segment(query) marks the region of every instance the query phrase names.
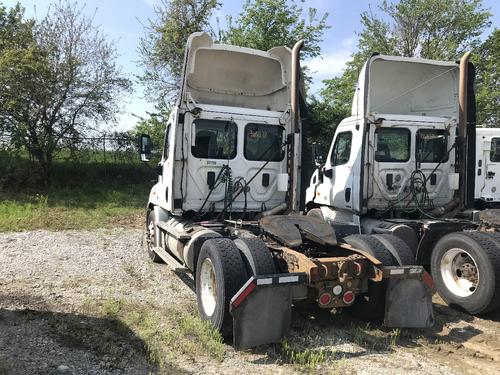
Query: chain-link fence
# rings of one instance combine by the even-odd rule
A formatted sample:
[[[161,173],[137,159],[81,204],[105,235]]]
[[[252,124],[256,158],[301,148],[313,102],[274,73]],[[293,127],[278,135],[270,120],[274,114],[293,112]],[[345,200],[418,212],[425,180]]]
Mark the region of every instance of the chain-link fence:
[[[51,180],[60,186],[84,184],[95,184],[130,183],[134,184],[148,182],[157,177],[153,168],[154,162],[159,158],[155,157],[153,162],[146,164],[140,161],[138,150],[138,137],[124,133],[102,133],[98,135],[74,138],[67,137],[60,140],[58,150],[54,153],[51,171]],[[26,185],[35,186],[43,179],[43,171],[39,162],[27,148],[18,146],[8,134],[0,133],[0,188],[8,186],[22,186]]]
[[[139,164],[138,145],[138,138],[130,135],[113,133],[109,134],[103,133],[97,136],[83,137],[63,137],[60,141],[60,146],[54,154],[54,161],[66,161],[86,163],[101,163],[106,164],[110,163],[115,164],[119,163],[134,164]],[[0,151],[7,151],[13,155],[25,157],[30,160],[34,160],[33,156],[26,148],[15,146],[9,134],[0,134]]]

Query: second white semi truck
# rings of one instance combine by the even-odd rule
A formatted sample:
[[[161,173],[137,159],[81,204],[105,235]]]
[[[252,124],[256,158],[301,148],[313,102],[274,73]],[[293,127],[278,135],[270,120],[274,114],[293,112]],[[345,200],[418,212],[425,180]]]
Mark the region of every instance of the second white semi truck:
[[[475,193],[486,202],[494,201],[498,182],[495,161],[500,158],[500,140],[479,129],[477,139],[487,144],[485,151],[476,155],[476,138],[474,95],[473,89],[474,69],[466,53],[459,63],[379,55],[371,56],[361,71],[353,100],[351,116],[343,120],[338,126],[325,163],[313,174],[306,195],[307,214],[329,223],[339,236],[347,239],[354,235],[363,234],[384,245],[396,256],[403,242],[412,252],[401,258],[401,264],[420,264],[430,271],[439,294],[449,304],[474,314],[494,310],[500,306],[500,216],[496,210],[474,211]],[[371,244],[358,237],[353,245],[368,252]],[[389,233],[399,239],[399,243],[388,239]],[[482,183],[476,183],[476,173],[483,177]],[[365,308],[366,315],[371,314],[371,308]]]

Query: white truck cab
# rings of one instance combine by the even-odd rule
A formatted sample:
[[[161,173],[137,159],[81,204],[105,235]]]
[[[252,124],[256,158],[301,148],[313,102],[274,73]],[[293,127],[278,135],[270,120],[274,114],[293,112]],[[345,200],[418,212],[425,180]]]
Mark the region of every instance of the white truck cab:
[[[389,210],[399,208],[408,210],[442,206],[451,200],[458,185],[458,176],[455,170],[455,150],[454,146],[458,120],[458,64],[452,63],[390,56],[376,55],[367,62],[361,72],[353,101],[351,117],[344,119],[338,126],[323,169],[315,172],[306,193],[307,204],[311,207],[318,205],[331,207],[335,209],[360,215],[370,210]],[[412,195],[412,189],[421,189],[423,179],[429,180],[424,190]]]
[[[284,145],[288,135],[292,133],[290,109],[291,50],[285,47],[276,47],[266,52],[234,46],[214,44],[206,33],[194,33],[189,38],[186,51],[185,71],[181,94],[166,126],[164,150],[160,164],[163,171],[149,198],[150,205],[174,215],[185,215],[206,212],[233,211],[239,213],[260,213],[284,203],[288,182]],[[235,185],[244,187],[245,191],[232,201],[232,191],[228,195],[227,187],[233,189]]]

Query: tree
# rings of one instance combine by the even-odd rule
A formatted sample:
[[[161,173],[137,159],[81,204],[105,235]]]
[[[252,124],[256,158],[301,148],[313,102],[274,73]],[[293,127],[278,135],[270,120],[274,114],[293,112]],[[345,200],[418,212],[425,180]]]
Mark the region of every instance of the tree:
[[[155,150],[162,150],[165,134],[165,125],[168,120],[168,114],[151,114],[149,118],[143,118],[139,120],[132,131],[133,135],[138,137],[142,134],[148,134],[151,138],[153,146]]]
[[[306,21],[302,16],[305,10],[294,1],[280,0],[246,0],[242,11],[234,22],[231,16],[227,18],[228,29],[219,32],[221,40],[225,43],[257,49],[266,51],[277,46],[287,46],[291,48],[300,39],[305,39],[305,46],[303,52],[303,57],[314,57],[319,55],[321,51],[319,44],[322,40],[324,30],[330,27],[326,24],[327,13],[319,16],[316,8],[307,8],[308,16]]]
[[[473,56],[473,60],[476,66],[476,92],[477,114],[477,123],[496,127],[500,127],[500,72],[498,68],[498,63],[500,60],[500,29],[495,29]]]
[[[145,73],[139,78],[147,87],[149,93],[148,98],[156,103],[158,109],[163,110],[167,108],[180,87],[180,82],[184,60],[184,53],[187,40],[191,33],[199,31],[211,31],[209,20],[213,12],[219,5],[218,0],[161,0],[160,6],[155,7],[156,20],[149,20],[149,24],[146,29],[146,34],[140,41],[139,51],[141,55],[141,63]]]
[[[35,158],[41,167],[44,182],[48,184],[51,176],[53,155],[66,143],[78,138],[78,136],[92,128],[93,124],[115,121],[120,95],[131,86],[129,80],[124,78],[116,64],[116,52],[114,47],[83,13],[77,6],[59,2],[50,8],[45,18],[38,23],[31,20],[23,22],[23,12],[19,4],[8,12],[3,6],[0,15],[1,38],[0,61],[0,127],[11,135],[13,142],[19,146],[24,146]],[[14,15],[13,19],[24,32],[15,32],[16,28],[5,27],[7,17],[4,14]],[[9,38],[21,38],[22,44],[8,43]]]
[[[480,43],[480,35],[490,24],[491,13],[482,7],[482,0],[402,0],[395,3],[383,2],[378,8],[380,14],[376,14],[370,9],[361,14],[361,22],[363,29],[359,35],[358,46],[358,51],[354,53],[342,76],[324,81],[324,87],[322,93],[327,100],[332,100],[346,112],[350,106],[359,71],[367,59],[375,52],[391,55],[427,58],[441,60],[457,60],[463,52],[476,48]]]
[[[227,30],[219,30],[219,38],[224,43],[262,50],[266,51],[277,46],[287,46],[291,49],[295,43],[301,39],[305,39],[305,45],[301,57],[315,57],[321,54],[320,44],[325,30],[329,27],[326,22],[328,14],[319,15],[316,8],[307,8],[307,20],[302,16],[306,11],[294,1],[280,0],[246,0],[238,17],[234,20],[229,16],[227,20],[228,26]],[[310,126],[309,135],[311,140],[317,140],[323,128],[328,126],[333,114],[328,112],[325,104],[319,102],[313,98],[309,106],[308,119]],[[307,67],[303,67],[302,70],[306,83],[310,81]]]

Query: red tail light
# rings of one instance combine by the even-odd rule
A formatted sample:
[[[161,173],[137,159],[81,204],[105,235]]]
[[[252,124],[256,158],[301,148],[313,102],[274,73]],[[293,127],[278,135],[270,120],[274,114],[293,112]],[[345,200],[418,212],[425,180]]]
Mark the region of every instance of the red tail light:
[[[326,293],[321,294],[318,300],[320,305],[321,306],[325,306],[329,305],[332,299],[332,297],[329,293],[325,292]]]
[[[351,291],[346,291],[343,296],[343,300],[345,304],[352,304],[354,302],[355,296],[353,292]]]

